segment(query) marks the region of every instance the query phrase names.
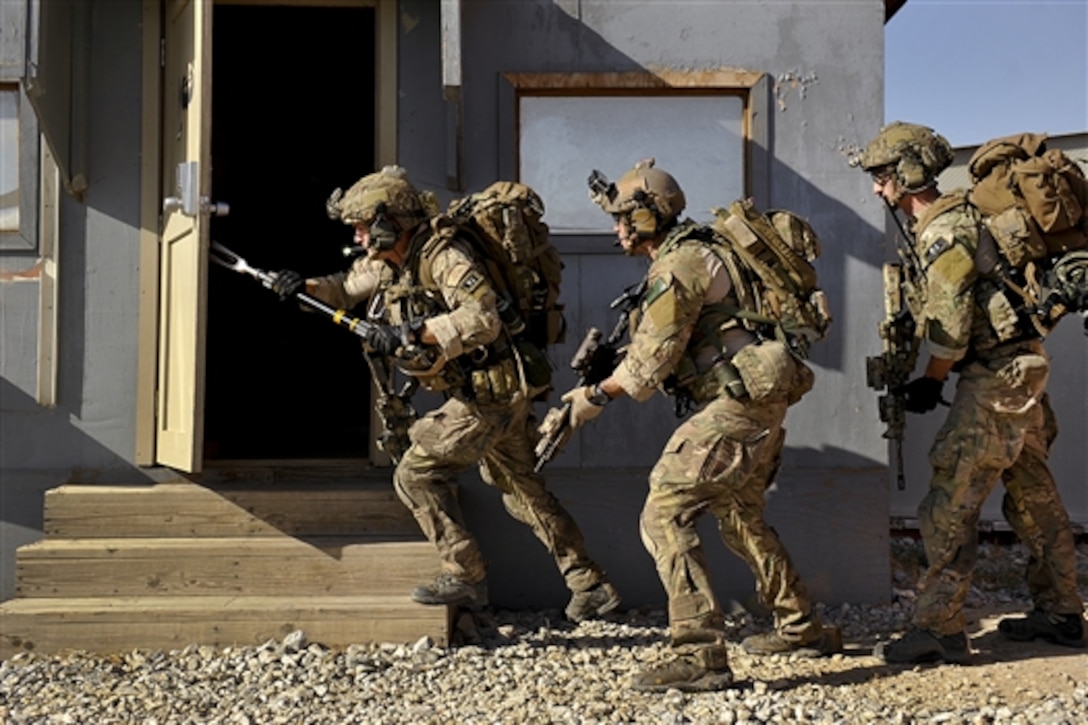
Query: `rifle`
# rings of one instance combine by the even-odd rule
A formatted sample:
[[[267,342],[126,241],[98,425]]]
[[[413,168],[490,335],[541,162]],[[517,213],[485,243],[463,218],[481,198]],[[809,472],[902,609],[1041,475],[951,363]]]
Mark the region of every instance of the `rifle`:
[[[915,321],[906,300],[905,285],[909,285],[904,278],[901,264],[884,264],[883,275],[885,298],[885,315],[878,328],[882,343],[882,355],[866,357],[866,376],[867,386],[877,391],[887,391],[878,398],[879,419],[887,425],[883,437],[892,441],[896,462],[898,490],[906,489],[903,456],[903,441],[906,424],[905,397],[897,391],[907,383],[915,367],[920,349],[920,339]]]
[[[879,392],[885,391],[878,399],[879,420],[887,425],[882,436],[892,442],[895,461],[898,491],[906,489],[903,455],[903,445],[906,423],[905,396],[899,391],[909,380],[915,368],[921,347],[920,331],[915,320],[915,311],[920,310],[918,290],[924,279],[924,268],[911,236],[904,226],[895,208],[888,200],[883,199],[899,233],[895,237],[896,249],[900,262],[885,264],[883,268],[885,315],[878,328],[882,344],[882,355],[866,358],[867,386]]]
[[[627,287],[622,294],[610,303],[610,309],[620,310],[620,315],[610,334],[601,342],[602,331],[595,327],[590,327],[570,362],[570,367],[579,375],[577,387],[599,383],[605,379],[613,372],[621,357],[618,345],[628,331],[630,313],[639,303],[646,289],[647,278],[638,283]],[[570,417],[571,403],[564,403],[562,407],[550,409],[538,429],[541,437],[535,448],[537,460],[533,470],[538,473],[561,449],[571,437]]]
[[[411,398],[420,383],[412,377],[400,391],[396,390],[395,371],[387,358],[375,359],[363,345],[363,354],[378,391],[375,407],[382,424],[382,431],[376,438],[377,447],[389,455],[396,464],[410,445],[407,434],[408,427],[416,420],[417,414],[411,404]],[[365,341],[376,325],[343,310],[335,308],[304,292],[297,292],[293,295],[300,303],[324,315],[331,321],[357,335]],[[246,260],[220,243],[212,241],[210,249],[210,261],[238,273],[250,276],[258,280],[266,289],[272,289],[276,275],[249,265]],[[407,324],[403,333],[405,340],[405,348],[415,347],[407,344]]]
[[[895,238],[899,263],[884,265],[883,272],[885,299],[885,317],[878,326],[883,348],[880,356],[866,358],[867,386],[886,393],[878,398],[879,419],[887,425],[883,437],[893,442],[897,473],[897,489],[906,489],[902,449],[906,423],[905,395],[901,391],[914,371],[921,348],[921,332],[916,322],[922,310],[920,290],[925,284],[924,266],[916,248],[913,238],[904,226],[893,205],[885,198],[885,203],[899,231]],[[941,398],[937,403],[947,406],[949,402]]]

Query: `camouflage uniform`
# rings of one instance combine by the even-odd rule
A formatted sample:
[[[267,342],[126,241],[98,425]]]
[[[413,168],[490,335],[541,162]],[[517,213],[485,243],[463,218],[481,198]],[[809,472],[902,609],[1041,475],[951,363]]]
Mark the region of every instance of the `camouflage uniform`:
[[[921,309],[914,311],[931,352],[939,358],[957,360],[958,379],[954,401],[928,455],[933,471],[929,492],[920,505],[918,514],[928,562],[914,616],[914,625],[943,636],[964,632],[966,623],[962,612],[977,554],[977,524],[982,506],[999,478],[1006,486],[1002,511],[1031,554],[1027,579],[1037,609],[1058,614],[1081,613],[1082,607],[1076,584],[1074,537],[1046,458],[1058,430],[1045,392],[1050,360],[1041,342],[1026,323],[1019,322],[998,282],[977,271],[991,251],[992,240],[981,234],[979,214],[958,194],[946,194],[918,218],[915,225],[916,249],[926,268]]]
[[[441,556],[443,571],[471,584],[484,581],[487,566],[476,541],[466,527],[451,485],[457,474],[478,463],[483,480],[502,491],[504,506],[514,518],[528,525],[550,551],[571,592],[583,592],[604,581],[600,568],[589,558],[579,527],[534,471],[536,432],[530,398],[541,391],[529,388],[521,371],[521,361],[503,329],[496,305],[497,296],[468,244],[460,240],[452,228],[437,219],[417,233],[410,244],[407,262],[400,270],[377,260],[359,258],[348,272],[317,279],[314,295],[346,310],[364,301],[379,298],[386,321],[395,324],[422,317],[437,340],[444,365],[436,371],[407,370],[426,388],[447,395],[446,403],[414,423],[408,432],[411,445],[394,470],[394,488]]]
[[[698,238],[704,233],[692,222],[682,223],[665,239],[648,272],[647,289],[632,325],[631,345],[612,377],[636,400],[647,400],[659,386],[690,398],[700,409],[674,432],[649,477],[650,490],[639,521],[643,542],[654,561],[668,596],[671,638],[679,653],[697,655],[710,670],[724,666],[726,637],[723,615],[710,584],[707,566],[696,528],[698,516],[709,511],[717,520],[724,544],[751,567],[761,596],[774,612],[778,634],[788,642],[807,643],[821,636],[821,627],[806,590],[776,532],[763,518],[764,494],[778,470],[785,434],[782,424],[788,405],[785,395],[757,403],[731,396],[725,386],[736,374],[729,358],[756,339],[723,308],[737,304],[731,277],[718,254]]]

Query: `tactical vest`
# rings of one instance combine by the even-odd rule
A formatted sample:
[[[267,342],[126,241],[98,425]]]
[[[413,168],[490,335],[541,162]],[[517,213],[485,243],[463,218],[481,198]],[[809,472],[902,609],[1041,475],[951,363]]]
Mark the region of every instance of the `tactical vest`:
[[[1000,269],[1001,258],[993,240],[986,237],[989,233],[976,209],[969,203],[966,192],[957,191],[943,195],[920,216],[915,226],[915,238],[920,238],[925,229],[933,220],[946,213],[962,208],[975,222],[978,246],[973,250],[978,277],[972,291],[974,311],[970,345],[976,350],[983,350],[1012,342],[1039,337],[1038,332],[1022,302],[1009,288],[1016,278],[1009,269]],[[939,239],[918,251],[924,273],[950,246],[951,240]],[[920,321],[922,311],[911,309],[915,319]],[[925,285],[921,285],[921,292],[925,295]]]
[[[507,334],[504,330],[493,342],[437,366],[398,364],[405,373],[418,379],[421,385],[429,390],[446,394],[466,401],[484,404],[507,403],[519,392],[524,392],[522,365],[515,353]],[[382,278],[385,315],[390,324],[399,325],[416,320],[424,320],[450,311],[432,274],[432,264],[438,253],[456,238],[456,229],[437,218],[412,240],[404,266],[395,274],[391,269],[389,279]]]
[[[700,310],[687,346],[674,371],[664,383],[665,390],[676,398],[677,414],[681,413],[693,404],[698,405],[725,394],[738,398],[747,398],[747,392],[739,374],[726,353],[723,339],[730,330],[743,328],[739,321],[730,311],[738,307],[737,287],[734,281],[728,294],[723,300],[713,303],[704,303]],[[732,282],[736,278],[722,251],[714,245],[711,233],[701,225],[689,220],[678,224],[666,237],[656,256],[659,261],[685,244],[698,244],[708,249],[719,258]],[[654,289],[649,289],[638,310],[645,309],[654,299]],[[710,367],[700,372],[697,360],[713,359]],[[632,311],[632,330],[638,323],[638,311]]]
[[[686,221],[667,236],[658,254],[658,260],[689,242],[700,243],[717,257],[732,282],[731,290],[721,301],[703,304],[696,320],[690,341],[673,374],[665,382],[665,390],[676,397],[676,411],[679,416],[689,409],[725,395],[743,401],[770,403],[777,400],[792,405],[811,389],[814,383],[814,374],[782,340],[754,338],[733,350],[726,349],[725,338],[731,331],[744,330],[751,334],[742,317],[744,311],[752,309],[755,301],[747,298],[745,286],[736,283],[741,278],[740,261],[708,228]],[[710,357],[710,368],[696,362]]]

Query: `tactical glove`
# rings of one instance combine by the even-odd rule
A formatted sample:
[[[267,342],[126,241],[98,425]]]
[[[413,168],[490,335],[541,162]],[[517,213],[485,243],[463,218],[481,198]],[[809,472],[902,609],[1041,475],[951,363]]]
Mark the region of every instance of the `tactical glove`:
[[[940,401],[944,382],[931,377],[921,376],[897,388],[895,393],[904,397],[904,407],[909,412],[919,414],[930,412],[935,409]]]
[[[399,328],[391,325],[375,324],[368,333],[365,339],[366,344],[375,354],[385,357],[393,356],[402,345],[402,341]]]
[[[281,301],[285,300],[300,291],[304,291],[305,285],[305,279],[297,272],[293,270],[283,270],[275,274],[270,288],[278,295]]]
[[[571,404],[569,419],[571,429],[576,430],[586,423],[593,420],[600,415],[609,399],[595,386],[582,386],[569,391],[561,397],[562,402]]]

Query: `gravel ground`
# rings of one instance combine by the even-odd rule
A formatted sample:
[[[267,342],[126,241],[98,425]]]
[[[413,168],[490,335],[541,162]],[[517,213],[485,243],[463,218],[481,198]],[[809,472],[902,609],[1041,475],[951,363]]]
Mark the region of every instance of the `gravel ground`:
[[[910,618],[916,569],[922,558],[920,542],[897,538],[893,542],[893,603],[884,607],[844,605],[822,610],[825,619],[843,627],[846,652],[816,661],[780,656],[757,658],[731,646],[731,664],[739,682],[734,689],[711,694],[639,693],[625,686],[629,677],[644,665],[668,657],[665,612],[632,610],[573,627],[555,610],[535,612],[488,611],[460,617],[457,647],[439,648],[430,643],[361,645],[338,651],[308,641],[301,631],[257,647],[189,647],[182,650],[93,655],[78,651],[50,657],[24,653],[0,664],[0,723],[251,723],[415,723],[1021,723],[1029,725],[1088,724],[1088,652],[1042,643],[1008,643],[995,633],[1000,615],[1030,608],[1020,576],[1027,555],[1020,545],[984,544],[968,610],[975,661],[970,666],[885,666],[869,654],[874,643],[904,629]],[[767,626],[766,620],[745,613],[730,619],[735,641]],[[1078,546],[1081,594],[1088,599],[1088,542]]]

